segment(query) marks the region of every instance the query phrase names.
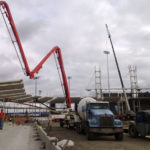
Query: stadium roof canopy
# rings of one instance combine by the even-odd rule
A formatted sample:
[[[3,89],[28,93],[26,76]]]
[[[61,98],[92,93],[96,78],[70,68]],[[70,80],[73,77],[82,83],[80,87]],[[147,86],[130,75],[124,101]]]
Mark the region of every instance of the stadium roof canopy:
[[[51,97],[36,97],[29,94],[26,94],[26,92],[24,86],[23,80],[18,80],[16,81],[10,81],[4,82],[0,82],[0,101],[7,102],[15,102],[19,103],[32,102],[36,102],[37,98],[38,100],[38,102],[43,103],[51,100],[53,98]]]

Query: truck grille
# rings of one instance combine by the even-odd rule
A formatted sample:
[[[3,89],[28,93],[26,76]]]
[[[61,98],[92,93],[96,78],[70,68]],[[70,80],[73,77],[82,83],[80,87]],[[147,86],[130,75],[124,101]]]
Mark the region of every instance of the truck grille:
[[[100,127],[113,127],[113,118],[110,116],[101,116],[100,119]]]

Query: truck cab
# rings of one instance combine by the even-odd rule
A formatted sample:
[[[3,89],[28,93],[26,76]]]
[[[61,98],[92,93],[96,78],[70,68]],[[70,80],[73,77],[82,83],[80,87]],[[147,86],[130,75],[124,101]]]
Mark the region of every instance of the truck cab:
[[[123,140],[123,126],[122,122],[118,119],[115,119],[115,117],[111,110],[110,111],[109,102],[103,101],[96,101],[95,99],[89,97],[81,99],[78,105],[77,112],[70,112],[65,115],[65,118],[60,120],[60,126],[63,127],[64,125],[68,127],[69,128],[74,128],[79,134],[82,133],[86,133],[88,141],[89,140],[93,140],[95,137],[95,135],[114,135],[116,140]]]
[[[86,114],[88,127],[87,132],[88,139],[91,139],[93,134],[97,133],[101,135],[114,135],[116,140],[122,140],[123,138],[123,128],[122,130],[123,125],[121,121],[117,119],[115,119],[115,117],[111,110],[110,111],[109,102],[105,102],[103,101],[101,102],[97,101],[95,102],[90,102],[86,104]]]

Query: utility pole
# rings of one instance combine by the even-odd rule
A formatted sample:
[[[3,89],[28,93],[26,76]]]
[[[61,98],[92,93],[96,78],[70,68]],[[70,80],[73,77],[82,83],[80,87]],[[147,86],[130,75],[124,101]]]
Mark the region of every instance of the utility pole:
[[[108,39],[109,38],[112,49],[114,56],[117,68],[120,80],[122,88],[126,103],[128,113],[129,112],[131,111],[128,100],[127,95],[125,89],[124,83],[123,82],[122,77],[119,66],[115,52],[111,37],[111,35],[108,28],[107,23],[106,26],[105,24],[108,35]]]

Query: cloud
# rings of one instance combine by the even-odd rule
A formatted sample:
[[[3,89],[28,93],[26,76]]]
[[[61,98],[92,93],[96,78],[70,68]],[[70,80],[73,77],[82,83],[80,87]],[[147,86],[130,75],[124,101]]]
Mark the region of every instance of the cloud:
[[[24,42],[30,40],[28,39],[36,38],[36,36],[42,27],[43,25],[44,27],[44,25],[41,20],[31,20],[31,18],[25,18],[27,19],[22,20],[17,27],[19,34],[20,32],[20,37],[23,43]]]
[[[27,58],[31,71],[39,62],[53,47],[57,45],[61,48],[66,74],[68,76],[72,76],[71,83],[71,95],[80,96],[85,90],[90,79],[90,75],[93,70],[94,73],[95,66],[100,66],[102,75],[102,87],[107,89],[107,80],[106,57],[103,52],[105,49],[110,51],[109,59],[110,77],[110,82],[111,88],[116,87],[120,87],[120,83],[113,55],[107,35],[105,25],[107,22],[111,33],[120,68],[126,87],[130,87],[128,68],[129,65],[137,65],[139,86],[144,87],[149,87],[150,85],[148,82],[150,73],[149,70],[149,57],[150,53],[149,51],[150,47],[149,42],[150,38],[149,1],[147,0],[142,1],[138,0],[137,1],[121,0],[117,1],[113,0],[97,0],[89,1],[91,0],[72,1],[66,0],[62,1],[54,0],[51,1],[47,0],[43,1],[37,0],[30,1],[18,0],[13,1],[7,0],[9,5],[19,34],[21,39],[25,54]],[[13,49],[4,25],[0,23],[0,27],[2,31],[0,34],[0,40],[1,48],[0,46],[1,68],[1,81],[9,79],[24,79],[27,91],[28,92],[34,94],[34,79],[33,81],[24,76],[21,70],[15,52],[11,50]],[[63,95],[61,88],[58,74],[53,56],[44,64],[42,69],[39,73],[40,78],[38,81],[38,89],[42,90],[42,94],[52,96]],[[6,50],[2,52],[3,48]],[[94,78],[92,81],[94,85]],[[11,62],[11,68],[9,65]]]

